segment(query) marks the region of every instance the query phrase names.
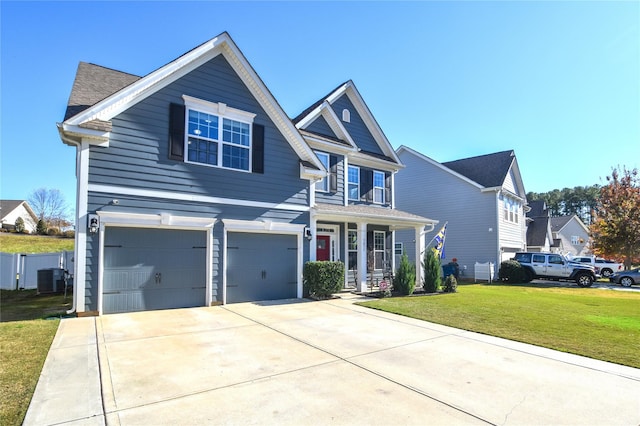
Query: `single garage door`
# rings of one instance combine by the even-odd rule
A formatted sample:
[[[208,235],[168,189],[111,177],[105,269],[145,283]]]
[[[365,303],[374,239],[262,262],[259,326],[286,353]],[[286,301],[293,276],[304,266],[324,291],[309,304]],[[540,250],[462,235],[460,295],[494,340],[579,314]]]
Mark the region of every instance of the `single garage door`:
[[[185,307],[204,306],[206,297],[206,243],[207,233],[202,231],[108,227],[105,231],[103,285],[103,313],[110,313],[165,309]]]
[[[227,303],[293,298],[297,297],[297,237],[293,235],[269,234],[257,234],[237,232],[228,232],[227,237]]]

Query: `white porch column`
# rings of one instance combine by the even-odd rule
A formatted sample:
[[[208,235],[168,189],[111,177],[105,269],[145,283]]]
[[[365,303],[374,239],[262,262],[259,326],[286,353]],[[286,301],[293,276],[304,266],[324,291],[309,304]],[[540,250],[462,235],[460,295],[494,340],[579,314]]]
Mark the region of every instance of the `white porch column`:
[[[415,260],[416,270],[416,287],[422,287],[423,268],[422,264],[423,256],[425,248],[424,239],[424,226],[419,226],[415,228],[415,250],[416,256]]]
[[[357,283],[357,291],[366,291],[367,287],[367,223],[357,223],[357,237],[358,235],[357,246],[358,251],[357,258],[357,272],[358,276]]]
[[[349,276],[349,240],[348,236],[349,232],[348,226],[348,222],[344,223],[343,246],[343,251],[344,255],[343,262],[345,266],[344,281],[344,288],[347,288],[349,284],[348,278]]]
[[[310,215],[310,226],[309,226],[311,233],[311,238],[309,241],[309,261],[316,261],[317,259],[317,220],[312,209]]]

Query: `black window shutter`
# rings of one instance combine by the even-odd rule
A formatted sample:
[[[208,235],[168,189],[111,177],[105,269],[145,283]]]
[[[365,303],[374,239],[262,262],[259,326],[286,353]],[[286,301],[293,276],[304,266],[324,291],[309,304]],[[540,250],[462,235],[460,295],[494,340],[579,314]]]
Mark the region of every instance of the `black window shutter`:
[[[170,106],[170,124],[169,145],[169,158],[173,160],[184,161],[184,149],[185,127],[185,106],[181,104],[171,103]]]
[[[252,130],[253,135],[252,138],[252,173],[264,173],[264,143],[265,127],[262,125],[254,123]]]
[[[373,202],[373,171],[369,169],[360,168],[360,184],[361,200],[368,202]]]
[[[389,173],[385,173],[385,203],[391,205],[392,199],[391,200],[392,195],[391,184],[391,174]]]
[[[338,161],[337,160],[337,156],[333,155],[330,155],[329,162],[330,167],[329,174],[329,191],[333,193],[337,192],[337,165]]]

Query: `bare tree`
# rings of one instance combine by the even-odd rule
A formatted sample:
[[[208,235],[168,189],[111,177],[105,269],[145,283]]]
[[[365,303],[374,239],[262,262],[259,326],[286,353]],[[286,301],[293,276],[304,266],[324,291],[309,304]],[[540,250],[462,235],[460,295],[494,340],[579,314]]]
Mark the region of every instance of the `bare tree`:
[[[28,199],[29,204],[38,218],[44,220],[48,226],[57,227],[59,228],[63,223],[67,222],[68,211],[68,207],[63,194],[57,189],[39,188],[31,192]]]

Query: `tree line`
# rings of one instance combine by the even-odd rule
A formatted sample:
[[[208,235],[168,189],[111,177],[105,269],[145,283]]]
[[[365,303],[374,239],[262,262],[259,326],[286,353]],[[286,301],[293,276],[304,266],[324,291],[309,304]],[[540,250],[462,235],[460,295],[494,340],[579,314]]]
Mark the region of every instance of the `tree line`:
[[[527,201],[544,200],[551,216],[577,215],[589,228],[591,241],[591,249],[596,255],[624,260],[627,270],[631,265],[640,263],[640,176],[637,168],[631,169],[619,166],[612,168],[612,174],[606,177],[606,185],[580,186],[572,188],[557,189],[543,193],[528,192]]]

